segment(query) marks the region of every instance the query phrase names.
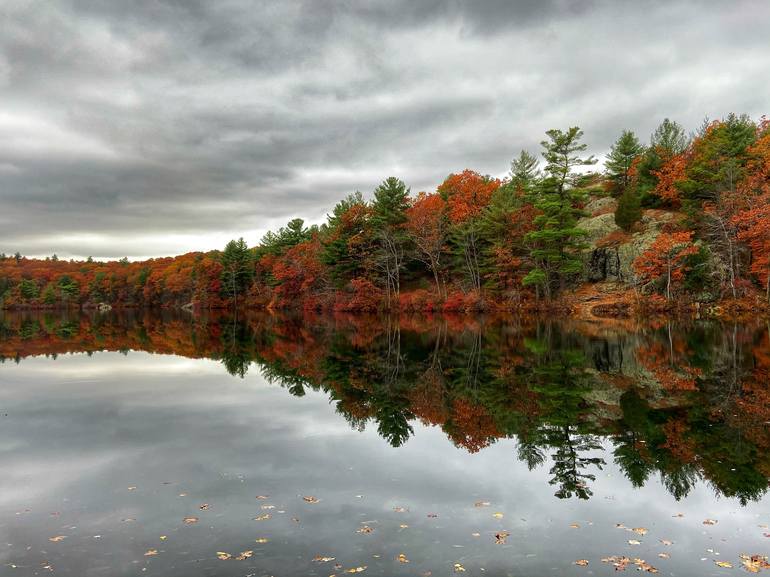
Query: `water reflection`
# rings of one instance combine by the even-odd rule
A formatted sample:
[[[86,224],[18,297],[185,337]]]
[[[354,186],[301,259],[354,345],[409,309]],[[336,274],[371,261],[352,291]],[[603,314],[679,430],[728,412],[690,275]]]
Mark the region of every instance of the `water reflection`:
[[[0,318],[0,362],[19,362],[26,356],[80,352],[137,350],[219,360],[226,371],[239,378],[254,370],[299,398],[309,389],[323,392],[350,426],[359,430],[372,426],[394,448],[405,444],[414,433],[416,421],[440,427],[453,444],[475,454],[502,438],[517,438],[517,458],[531,470],[545,467],[556,498],[590,499],[597,474],[612,460],[634,487],[641,487],[657,473],[669,493],[679,500],[688,495],[699,480],[709,483],[717,493],[746,502],[758,500],[767,491],[770,474],[770,328],[766,325],[727,325],[711,322],[601,325],[531,319],[446,317],[280,317],[254,314],[243,318],[123,312],[105,315],[12,314]]]

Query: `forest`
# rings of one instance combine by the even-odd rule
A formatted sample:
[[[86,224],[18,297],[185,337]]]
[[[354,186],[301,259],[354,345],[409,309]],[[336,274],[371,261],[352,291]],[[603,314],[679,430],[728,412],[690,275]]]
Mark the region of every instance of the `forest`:
[[[523,150],[512,160],[507,177],[499,179],[467,169],[450,175],[433,191],[414,192],[399,178],[389,176],[368,196],[356,191],[338,202],[321,225],[308,226],[297,217],[251,246],[242,238],[230,241],[223,249],[141,261],[79,261],[0,254],[0,304],[1,308],[182,307],[199,310],[227,308],[381,311],[571,310],[590,316],[627,316],[635,312],[675,310],[766,312],[770,304],[770,121],[732,114],[688,132],[676,121],[664,120],[645,143],[631,131],[623,130],[610,149],[602,170],[597,170],[579,127],[547,131],[539,152]]]

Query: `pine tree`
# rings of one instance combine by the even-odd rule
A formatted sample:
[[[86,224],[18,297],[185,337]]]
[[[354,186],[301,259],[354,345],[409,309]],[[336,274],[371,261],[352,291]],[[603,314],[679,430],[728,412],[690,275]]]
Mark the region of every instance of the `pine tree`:
[[[539,162],[537,158],[526,150],[522,150],[519,156],[511,162],[510,176],[510,183],[513,187],[515,191],[530,192],[533,185],[540,175],[539,170]]]
[[[372,210],[371,221],[378,244],[376,259],[377,266],[382,272],[385,280],[387,304],[390,308],[392,298],[398,299],[400,292],[400,278],[404,263],[405,248],[408,241],[405,225],[407,218],[406,212],[409,207],[409,196],[410,190],[403,181],[395,177],[389,177],[374,190],[374,199],[371,206]]]
[[[247,290],[255,274],[253,255],[242,237],[237,240],[232,240],[228,242],[221,256],[221,263],[223,267],[222,274],[222,284],[225,294],[233,298],[234,305],[237,305],[237,300],[238,296]]]
[[[615,193],[621,193],[626,190],[630,182],[630,172],[634,159],[645,150],[632,131],[624,130],[619,138],[612,146],[605,162],[605,168],[609,177],[614,184]]]
[[[642,213],[640,198],[636,191],[632,187],[628,187],[624,191],[619,200],[615,213],[615,223],[621,228],[626,231],[631,231],[635,223],[641,219]]]
[[[583,246],[581,240],[586,233],[577,226],[577,220],[583,214],[580,205],[585,199],[585,193],[575,185],[580,175],[573,172],[573,168],[591,165],[597,161],[592,157],[583,158],[577,154],[586,150],[587,145],[578,143],[584,134],[577,126],[564,131],[553,129],[547,132],[549,139],[542,142],[544,157],[547,163],[545,169],[546,177],[540,181],[536,206],[541,213],[534,220],[536,230],[525,236],[531,246],[530,255],[536,265],[523,280],[524,284],[542,287],[547,298],[551,298],[556,291],[565,289],[567,279],[579,273],[583,269],[579,251]]]

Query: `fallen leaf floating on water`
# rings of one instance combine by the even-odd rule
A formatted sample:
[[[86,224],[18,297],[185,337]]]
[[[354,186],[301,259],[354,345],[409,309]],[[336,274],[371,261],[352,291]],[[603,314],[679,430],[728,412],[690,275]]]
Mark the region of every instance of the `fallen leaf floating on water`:
[[[714,525],[718,523],[718,521],[713,519],[705,519],[703,522],[704,525]]]
[[[669,559],[670,557],[671,556],[667,553],[660,553],[659,552],[658,557],[664,559]]]
[[[52,542],[59,542],[67,538],[63,535],[59,535],[54,537],[49,538],[49,541]]]
[[[620,523],[617,523],[615,526],[616,528],[621,529],[627,529],[627,528],[624,524]]]
[[[641,535],[645,535],[649,532],[648,531],[646,528],[640,527],[636,527],[638,528],[633,528],[632,531]]]
[[[265,495],[258,495],[257,494],[256,499],[261,500],[265,500],[269,498],[269,496]]]
[[[372,533],[374,529],[367,525],[365,525],[356,530],[357,533],[367,534]]]
[[[768,556],[754,555],[750,556],[742,553],[740,556],[743,567],[750,572],[757,573],[761,570],[766,569],[770,569],[770,565],[768,562]]]
[[[365,571],[367,568],[367,566],[361,566],[349,569],[348,569],[344,572],[349,573],[359,573]]]
[[[575,565],[582,566],[587,566],[589,565],[589,561],[585,559],[579,559],[574,562]]]
[[[150,556],[154,556],[158,555],[158,553],[157,549],[149,549],[148,551],[144,553],[144,556],[148,557]]]
[[[669,546],[673,544],[673,542],[669,540],[663,539],[659,539],[660,542],[664,545]]]
[[[255,543],[261,544],[268,543],[270,539],[266,538],[257,538],[255,541]]]
[[[271,514],[267,513],[265,513],[254,518],[255,521],[262,521],[271,519]]]
[[[466,571],[464,567],[459,563],[455,563],[453,567],[454,568],[454,572],[464,572]]]
[[[189,494],[185,493],[181,493],[177,496],[181,497],[185,497]]]
[[[733,567],[732,563],[724,561],[714,561],[715,565],[722,568],[733,568]]]
[[[317,504],[319,501],[320,500],[313,496],[304,496],[303,499],[306,502],[312,504]]]
[[[608,563],[614,566],[616,571],[625,571],[626,567],[631,561],[628,557],[622,556],[612,556],[604,558],[600,560],[604,563]]]
[[[325,563],[330,561],[335,560],[335,557],[320,556],[321,555],[314,557],[313,560],[314,562]]]
[[[261,508],[263,510],[271,510],[275,509],[275,506],[273,505],[262,505]]]
[[[627,566],[632,562],[637,566],[637,570],[652,573],[658,573],[658,569],[648,564],[645,560],[638,558],[634,558],[633,561],[629,558],[625,556],[609,556],[611,557],[602,558],[602,563],[609,563],[614,566],[616,571],[625,571]]]
[[[162,541],[163,541],[167,540],[167,536],[166,535],[162,535],[158,538]]]
[[[641,543],[641,542],[637,540],[633,539],[632,540],[628,540],[628,544],[630,545],[634,545],[634,546],[642,544]]]
[[[244,560],[249,558],[253,556],[253,552],[252,550],[248,550],[240,553],[236,558],[236,560]]]
[[[500,519],[504,517],[504,514],[500,512],[494,512],[492,516],[497,519]]]
[[[471,535],[474,537],[480,537],[480,533],[476,532],[472,533]]]
[[[196,517],[185,517],[183,520],[184,523],[189,525],[197,523],[199,519]]]
[[[400,507],[394,507],[393,510],[395,512],[401,513],[408,512],[409,510],[408,508]]]
[[[488,507],[492,504],[490,502],[486,501],[478,501],[474,503],[474,507],[480,508],[483,507]]]
[[[671,517],[678,518],[683,518],[685,514],[679,513],[676,514]]]
[[[232,555],[226,552],[221,552],[221,551],[216,553],[218,559],[223,560],[228,560],[232,558]]]
[[[570,528],[574,528],[575,529],[580,528],[580,525],[577,523],[572,523],[571,525],[570,523]]]
[[[200,505],[199,509],[204,511],[209,509],[209,505],[207,503],[203,503],[205,504]]]
[[[129,491],[133,491],[136,490],[137,487],[135,486],[129,486],[127,490]]]
[[[401,529],[405,529],[409,527],[409,525],[407,524],[400,524],[399,527]]]
[[[496,544],[506,544],[507,537],[511,534],[507,531],[501,531],[495,534]]]
[[[397,557],[398,562],[403,563],[409,563],[409,561],[407,557],[406,557],[404,553],[400,553]]]
[[[426,517],[431,518],[438,518],[438,515],[434,513],[430,513],[426,515],[428,516]]]

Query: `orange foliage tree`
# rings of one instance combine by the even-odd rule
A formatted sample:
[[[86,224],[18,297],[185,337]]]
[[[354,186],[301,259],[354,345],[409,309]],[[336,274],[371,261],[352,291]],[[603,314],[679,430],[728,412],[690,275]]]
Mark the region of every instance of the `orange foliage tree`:
[[[685,232],[661,233],[647,250],[634,261],[634,268],[643,280],[650,282],[655,282],[662,279],[664,283],[666,299],[670,301],[673,283],[681,281],[684,277],[685,259],[698,251],[692,241],[692,232],[686,230]]]

